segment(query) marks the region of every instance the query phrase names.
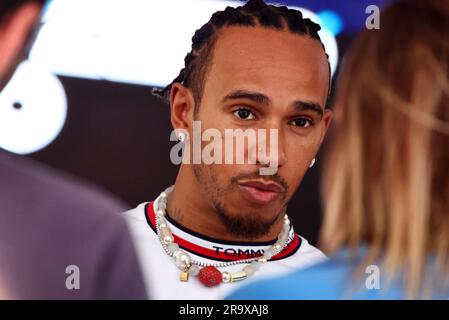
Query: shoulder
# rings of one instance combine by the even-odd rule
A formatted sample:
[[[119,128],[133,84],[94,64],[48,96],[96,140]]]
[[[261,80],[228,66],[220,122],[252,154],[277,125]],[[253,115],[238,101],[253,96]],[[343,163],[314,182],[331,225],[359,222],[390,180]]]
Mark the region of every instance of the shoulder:
[[[124,204],[111,194],[97,187],[93,184],[61,171],[57,169],[51,168],[46,165],[30,159],[0,151],[0,177],[2,193],[14,196],[9,200],[18,200],[51,201],[53,205],[73,206],[77,208],[88,207],[93,207],[102,211],[110,211],[121,212],[125,208]]]
[[[136,207],[127,211],[125,211],[122,215],[127,224],[136,245],[138,249],[142,247],[142,248],[151,244],[152,245],[155,239],[157,240],[156,232],[151,221],[151,217],[147,214],[151,209],[153,202],[145,202],[140,204]]]
[[[286,249],[292,252],[282,260],[278,263],[291,272],[298,269],[302,269],[321,262],[326,260],[326,256],[317,248],[309,243],[304,237],[295,234],[295,238],[293,240],[290,245],[297,246],[295,247]]]
[[[0,150],[0,201],[2,212],[7,213],[9,218],[14,217],[18,223],[25,223],[29,224],[35,221],[46,224],[47,228],[54,226],[69,233],[85,231],[89,233],[95,231],[92,236],[97,233],[97,229],[108,228],[122,229],[126,226],[119,212],[123,212],[125,207],[123,203],[109,193],[98,188],[90,183],[22,156],[16,156]]]
[[[87,298],[128,297],[143,297],[139,270],[127,225],[120,213],[124,210],[124,206],[112,196],[88,183],[23,157],[14,156],[0,151],[0,250],[5,260],[15,263],[5,263],[5,273],[14,278],[20,275],[23,284],[18,290],[24,293],[24,297]],[[53,270],[62,270],[62,276],[67,266],[75,263],[83,273],[86,280],[83,291],[68,291],[60,285],[60,273]],[[103,286],[103,281],[107,281],[107,286]],[[129,289],[125,285],[132,283]]]
[[[307,239],[303,237],[298,235],[301,240],[301,244],[298,250],[298,254],[300,254],[312,263],[315,263],[325,261],[327,258],[325,254],[320,250],[314,246],[309,243]]]
[[[153,204],[151,203],[153,202],[144,202],[133,208],[131,209],[126,211],[122,214],[124,218],[130,222],[147,222],[147,216],[146,211],[148,206]]]
[[[394,281],[389,286],[385,286],[380,279],[380,273],[378,280],[380,284],[378,288],[367,286],[368,281],[373,281],[372,272],[365,270],[357,271],[363,260],[364,254],[363,250],[351,254],[348,250],[344,249],[334,254],[325,261],[280,277],[266,280],[246,286],[232,294],[228,299],[268,299],[272,300],[283,299],[333,299],[400,299],[404,298],[404,291],[400,282]]]
[[[272,300],[283,299],[296,299],[339,299],[342,291],[346,284],[349,276],[352,269],[350,265],[332,257],[328,259],[317,249],[308,248],[312,254],[320,258],[319,262],[280,277],[266,280],[246,286],[232,294],[228,299],[268,299]]]
[[[148,215],[149,206],[153,206],[153,202],[143,202],[134,208],[126,211],[122,213],[122,217],[123,216],[133,236],[141,235],[145,238],[148,233],[152,227],[152,225],[150,222],[150,218]]]

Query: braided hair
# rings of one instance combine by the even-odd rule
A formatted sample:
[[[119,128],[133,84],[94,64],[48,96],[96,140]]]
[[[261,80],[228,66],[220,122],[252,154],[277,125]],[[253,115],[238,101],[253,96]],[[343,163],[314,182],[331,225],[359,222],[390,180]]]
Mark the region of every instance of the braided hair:
[[[185,65],[176,78],[168,85],[163,89],[153,88],[153,94],[163,99],[168,102],[169,93],[173,84],[177,82],[182,84],[187,87],[191,88],[195,103],[195,109],[196,111],[200,103],[204,87],[204,83],[210,67],[210,61],[219,30],[228,26],[244,26],[253,27],[260,26],[268,28],[273,28],[280,31],[286,29],[295,34],[308,36],[319,41],[325,51],[324,45],[322,43],[318,34],[321,27],[307,18],[303,18],[302,13],[297,10],[290,9],[285,6],[280,6],[268,5],[262,0],[249,0],[245,5],[235,8],[228,6],[222,11],[215,12],[209,21],[196,31],[192,39],[192,50],[185,57],[184,61]]]

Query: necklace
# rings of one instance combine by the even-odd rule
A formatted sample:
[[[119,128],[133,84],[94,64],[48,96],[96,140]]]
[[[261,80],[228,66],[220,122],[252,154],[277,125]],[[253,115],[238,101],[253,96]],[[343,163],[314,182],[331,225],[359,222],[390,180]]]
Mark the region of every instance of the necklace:
[[[174,238],[172,233],[165,218],[167,203],[167,198],[175,186],[171,186],[161,193],[156,202],[156,228],[158,237],[164,250],[168,256],[172,257],[176,266],[181,270],[180,281],[188,281],[189,275],[197,277],[205,286],[210,287],[218,285],[222,282],[229,283],[243,280],[252,275],[264,264],[274,256],[282,252],[287,245],[289,239],[290,221],[287,215],[284,216],[284,224],[276,242],[265,250],[263,256],[246,259],[227,262],[213,263],[204,263],[199,261],[193,260],[189,254],[183,250],[174,242]],[[221,272],[218,268],[231,266],[239,264],[248,264],[237,272],[229,272],[225,271]]]

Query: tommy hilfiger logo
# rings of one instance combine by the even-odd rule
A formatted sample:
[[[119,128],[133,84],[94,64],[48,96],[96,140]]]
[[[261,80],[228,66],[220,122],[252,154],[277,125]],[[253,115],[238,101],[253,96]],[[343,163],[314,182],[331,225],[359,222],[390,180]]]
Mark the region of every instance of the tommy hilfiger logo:
[[[263,249],[254,250],[252,249],[246,249],[246,250],[230,248],[225,248],[216,246],[212,246],[215,250],[216,255],[218,256],[222,253],[227,256],[232,257],[236,256],[240,258],[243,256],[251,258],[256,257],[263,255],[264,251]]]

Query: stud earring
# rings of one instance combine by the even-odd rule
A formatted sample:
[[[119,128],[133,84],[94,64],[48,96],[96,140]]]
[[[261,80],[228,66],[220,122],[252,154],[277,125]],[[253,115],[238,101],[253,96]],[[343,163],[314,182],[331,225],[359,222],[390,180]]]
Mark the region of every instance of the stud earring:
[[[309,166],[309,168],[312,168],[314,165],[316,161],[314,157]]]
[[[185,134],[186,133],[181,132],[179,133],[178,134],[178,141],[183,142],[184,142],[186,137]]]

